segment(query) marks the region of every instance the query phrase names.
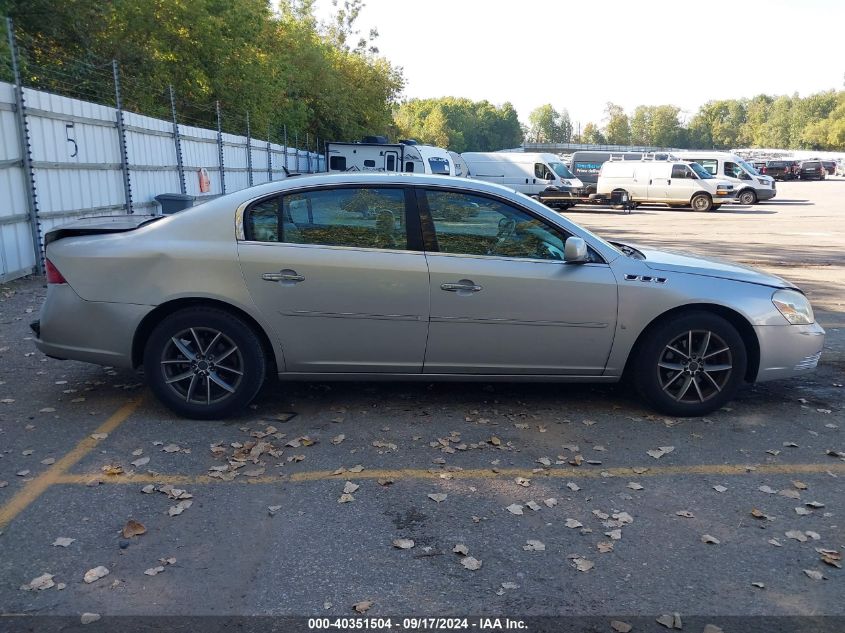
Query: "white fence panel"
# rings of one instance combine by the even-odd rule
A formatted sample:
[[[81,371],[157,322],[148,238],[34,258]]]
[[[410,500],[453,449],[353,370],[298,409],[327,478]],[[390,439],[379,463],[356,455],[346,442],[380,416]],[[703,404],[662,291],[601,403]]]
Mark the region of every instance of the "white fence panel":
[[[26,186],[26,174],[21,163],[20,145],[14,108],[14,90],[12,84],[0,83],[0,162],[0,282],[27,274],[35,264],[35,254],[29,222]]]
[[[134,113],[124,113],[124,124],[126,132],[127,152],[132,190],[133,206],[136,213],[154,213],[157,207],[154,196],[164,193],[179,193],[180,187],[172,123],[162,120]]]
[[[217,136],[216,131],[203,128],[179,125],[187,194],[195,196],[208,195],[218,195],[222,193],[220,182]],[[200,168],[205,168],[209,175],[211,183],[210,191],[205,193],[200,192],[200,183],[199,172]],[[178,186],[172,193],[179,192]]]

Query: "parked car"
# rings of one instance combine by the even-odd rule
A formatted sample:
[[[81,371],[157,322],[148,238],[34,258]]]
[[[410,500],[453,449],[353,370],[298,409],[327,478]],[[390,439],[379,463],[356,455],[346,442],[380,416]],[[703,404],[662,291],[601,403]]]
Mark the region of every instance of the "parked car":
[[[636,161],[622,160],[605,162],[602,166],[598,177],[597,194],[608,197],[621,192],[626,192],[630,201],[636,204],[649,203],[660,203],[672,206],[690,206],[696,211],[718,210],[723,203],[734,201],[734,186],[714,177],[697,163],[688,163],[680,161]]]
[[[826,175],[835,175],[836,169],[836,165],[837,167],[836,161],[830,160],[823,160],[819,162],[821,162],[826,172]]]
[[[786,181],[794,179],[793,161],[787,160],[770,160],[765,162],[763,174],[770,176],[776,180]]]
[[[837,161],[837,166],[835,174],[836,176],[845,177],[845,160],[841,159]]]
[[[800,166],[799,171],[799,176],[801,180],[821,180],[825,179],[826,171],[820,160],[815,160],[811,161],[803,161]]]
[[[168,217],[128,216],[82,220],[46,233],[47,296],[38,321],[32,322],[36,346],[48,356],[143,370],[146,381],[158,398],[180,416],[220,419],[249,405],[270,374],[289,380],[450,380],[596,382],[613,383],[628,375],[651,405],[669,415],[702,415],[726,404],[742,383],[787,378],[816,368],[825,337],[803,292],[785,280],[744,266],[606,241],[532,199],[507,188],[472,179],[410,174],[334,174],[292,177],[231,193]]]

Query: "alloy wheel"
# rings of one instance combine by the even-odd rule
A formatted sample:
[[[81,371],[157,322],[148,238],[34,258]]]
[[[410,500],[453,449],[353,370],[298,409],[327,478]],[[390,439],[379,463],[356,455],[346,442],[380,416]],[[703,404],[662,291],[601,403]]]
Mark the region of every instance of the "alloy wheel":
[[[658,378],[661,389],[678,403],[704,403],[719,394],[729,381],[733,367],[733,356],[730,348],[721,337],[709,330],[689,330],[675,338],[664,347],[657,364]]]
[[[186,329],[171,337],[163,349],[160,361],[160,365],[165,384],[188,404],[210,405],[222,402],[236,393],[244,376],[244,359],[238,346],[225,334],[217,329],[206,327],[196,327]]]

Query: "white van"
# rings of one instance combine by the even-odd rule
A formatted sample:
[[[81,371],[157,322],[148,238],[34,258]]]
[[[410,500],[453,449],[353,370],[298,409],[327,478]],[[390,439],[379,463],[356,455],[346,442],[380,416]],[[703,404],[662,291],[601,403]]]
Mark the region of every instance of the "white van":
[[[455,165],[448,151],[440,147],[418,144],[414,141],[401,141],[397,144],[356,142],[326,142],[326,155],[329,172],[367,172],[371,171],[396,173],[400,172],[445,175],[455,175]]]
[[[629,200],[635,204],[646,203],[660,203],[672,206],[690,206],[696,211],[704,211],[717,210],[722,204],[734,201],[734,186],[713,176],[697,163],[689,163],[681,161],[635,161],[605,161],[600,170],[597,183],[597,195],[608,198],[620,192],[627,192]]]
[[[457,177],[468,177],[468,165],[464,160],[459,153],[452,151],[447,152],[451,158],[454,165],[454,175]]]
[[[460,155],[468,166],[469,177],[503,185],[530,196],[535,196],[547,190],[557,190],[571,192],[576,195],[582,194],[583,183],[571,173],[558,156],[548,153],[498,152],[466,152]]]
[[[769,200],[776,196],[776,188],[774,179],[769,176],[762,175],[751,165],[738,156],[727,152],[685,150],[672,153],[682,160],[695,162],[699,164],[712,175],[724,180],[734,185],[737,202],[744,204],[755,204],[759,201]]]

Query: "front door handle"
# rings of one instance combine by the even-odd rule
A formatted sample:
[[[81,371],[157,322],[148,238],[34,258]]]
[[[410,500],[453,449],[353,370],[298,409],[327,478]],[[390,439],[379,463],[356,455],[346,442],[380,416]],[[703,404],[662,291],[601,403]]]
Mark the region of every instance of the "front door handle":
[[[266,281],[286,283],[298,283],[304,281],[305,277],[290,269],[284,269],[278,272],[268,273],[262,273],[261,278]]]
[[[457,283],[445,283],[441,284],[440,288],[445,291],[463,293],[472,293],[481,291],[483,287],[469,280],[461,280]]]

